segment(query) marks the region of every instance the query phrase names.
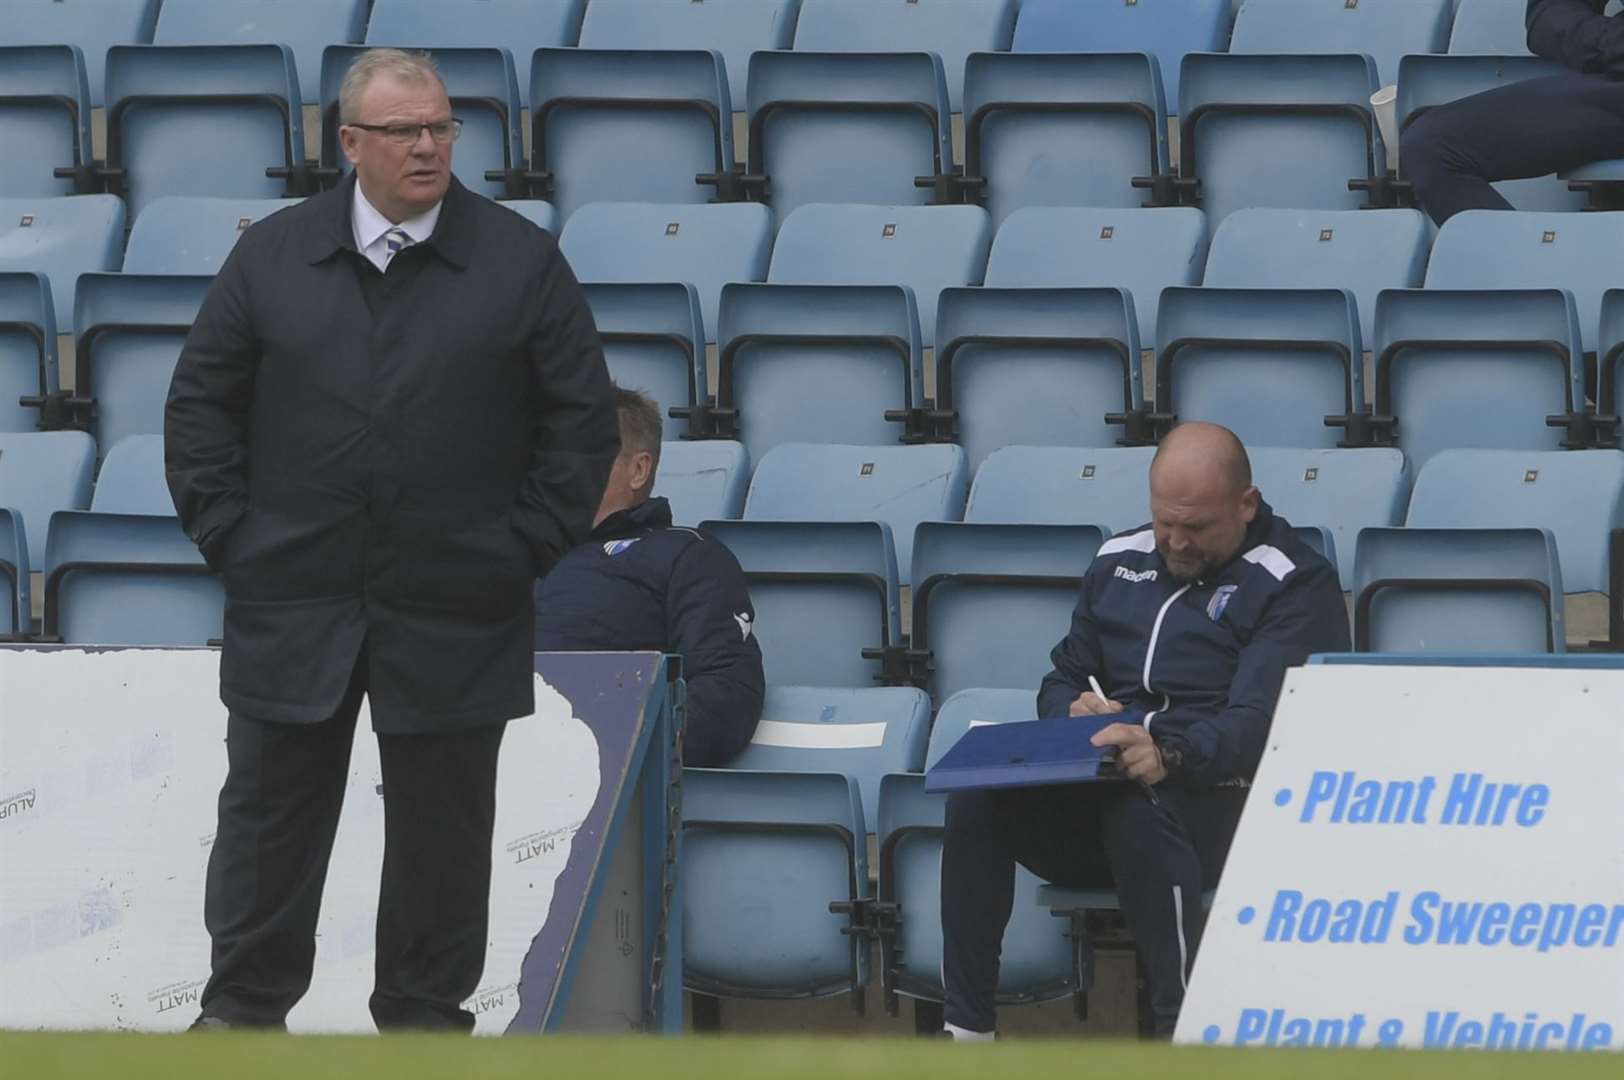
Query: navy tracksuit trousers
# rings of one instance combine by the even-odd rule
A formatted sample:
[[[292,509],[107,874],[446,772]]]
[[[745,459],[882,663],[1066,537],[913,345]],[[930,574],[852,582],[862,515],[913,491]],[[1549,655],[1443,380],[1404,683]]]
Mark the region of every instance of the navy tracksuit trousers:
[[[1624,82],[1603,75],[1568,73],[1515,83],[1430,109],[1409,125],[1402,136],[1400,173],[1414,184],[1418,202],[1438,225],[1459,211],[1470,209],[1511,209],[1511,205],[1490,186],[1493,181],[1537,177],[1624,155]]]
[[[1202,890],[1215,887],[1247,794],[1247,788],[1157,786],[1157,804],[1138,786],[1124,782],[957,793],[949,797],[941,874],[946,1022],[971,1031],[993,1031],[1001,940],[1011,913],[1017,862],[1051,883],[1071,888],[1115,888],[1145,968],[1156,1034],[1171,1037],[1204,921]]]

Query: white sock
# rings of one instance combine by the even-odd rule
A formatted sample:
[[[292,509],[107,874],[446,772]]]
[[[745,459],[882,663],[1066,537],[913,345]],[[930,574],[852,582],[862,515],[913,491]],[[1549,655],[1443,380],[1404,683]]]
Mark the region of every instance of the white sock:
[[[944,1029],[952,1038],[956,1042],[960,1041],[969,1042],[992,1041],[996,1038],[995,1032],[977,1032],[964,1029],[950,1023],[944,1023]]]

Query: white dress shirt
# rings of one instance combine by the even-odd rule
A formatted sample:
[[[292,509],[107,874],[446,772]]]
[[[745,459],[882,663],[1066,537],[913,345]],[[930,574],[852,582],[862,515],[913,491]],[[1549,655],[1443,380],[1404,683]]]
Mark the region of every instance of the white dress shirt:
[[[386,269],[391,256],[385,240],[385,234],[396,226],[381,214],[366,198],[358,181],[354,188],[352,219],[353,236],[357,249],[382,272]],[[428,211],[400,222],[399,226],[411,239],[413,243],[420,243],[431,237],[443,203],[438,202]]]

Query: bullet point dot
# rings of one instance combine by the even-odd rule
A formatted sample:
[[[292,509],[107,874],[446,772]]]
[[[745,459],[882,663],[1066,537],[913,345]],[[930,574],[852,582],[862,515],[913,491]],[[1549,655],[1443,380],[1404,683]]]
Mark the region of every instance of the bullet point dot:
[[[1209,1044],[1216,1043],[1221,1037],[1221,1029],[1216,1025],[1211,1025],[1204,1029],[1202,1037],[1204,1042]]]
[[[1276,794],[1274,800],[1276,805],[1283,807],[1290,803],[1292,796],[1291,790],[1282,788]]]
[[[1238,922],[1242,925],[1247,925],[1251,923],[1255,917],[1256,912],[1254,908],[1250,906],[1245,906],[1238,911],[1237,916]]]

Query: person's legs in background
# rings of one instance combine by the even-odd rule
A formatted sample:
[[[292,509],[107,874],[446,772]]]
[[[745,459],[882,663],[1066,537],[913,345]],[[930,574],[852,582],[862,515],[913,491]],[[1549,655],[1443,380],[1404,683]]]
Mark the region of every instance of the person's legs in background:
[[[1104,852],[1100,847],[1093,803],[1108,789],[1125,789],[1126,785],[1108,784],[964,792],[950,796],[947,807],[941,876],[943,948],[944,1017],[951,1031],[991,1033],[996,1025],[995,999],[1003,934],[1012,912],[1016,861],[1051,882],[1072,887],[1111,887]]]
[[[1513,208],[1491,185],[1495,181],[1537,177],[1624,155],[1624,83],[1601,76],[1571,73],[1518,82],[1430,109],[1408,126],[1402,135],[1400,175],[1413,183],[1418,203],[1439,226],[1461,210]]]
[[[1156,803],[1132,790],[1136,798],[1117,798],[1100,803],[1099,838],[1108,858],[1124,914],[1144,968],[1149,991],[1152,1028],[1157,1037],[1171,1039],[1205,921],[1202,900],[1203,889],[1215,887],[1245,798],[1245,788],[1184,789],[1158,786]]]
[[[344,797],[357,714],[364,694],[365,654],[363,650],[344,699],[332,719],[316,724],[262,723],[231,714],[226,735],[229,771],[219,799],[218,824],[207,867],[204,918],[212,940],[212,975],[200,998],[200,1016],[233,1025],[279,1027],[310,986],[315,954],[315,935],[326,874]]]
[[[380,1030],[405,1028],[471,1030],[476,1018],[461,1005],[477,989],[486,956],[498,755],[506,723],[494,723],[448,734],[378,735],[385,803],[385,848],[377,924],[376,983],[369,1007]]]

